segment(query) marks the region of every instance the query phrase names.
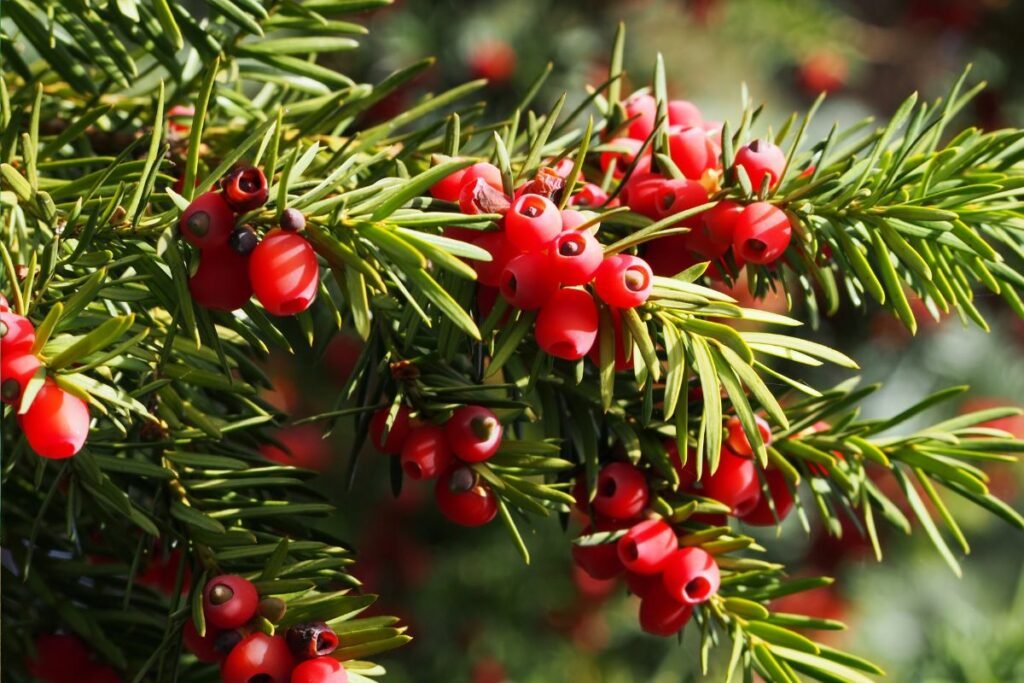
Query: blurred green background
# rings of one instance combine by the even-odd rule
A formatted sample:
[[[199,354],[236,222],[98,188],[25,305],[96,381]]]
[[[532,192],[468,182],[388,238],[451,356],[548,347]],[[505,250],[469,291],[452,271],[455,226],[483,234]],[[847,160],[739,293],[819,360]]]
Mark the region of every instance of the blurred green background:
[[[743,83],[767,107],[762,126],[779,125],[791,111],[805,109],[821,89],[831,92],[809,133],[812,141],[823,137],[834,120],[847,125],[869,115],[884,119],[911,90],[933,99],[950,86],[966,63],[973,63],[972,80],[990,83],[960,122],[988,129],[1024,123],[1024,3],[1007,0],[694,0],[483,0],[397,0],[392,7],[372,13],[364,46],[337,65],[351,75],[374,81],[415,60],[435,54],[440,61],[408,89],[380,104],[379,115],[401,112],[424,92],[488,77],[486,98],[495,111],[508,113],[549,61],[555,68],[535,103],[542,110],[563,92],[578,101],[606,78],[608,54],[617,22],[626,21],[628,90],[648,84],[657,52],[665,55],[672,96],[694,100],[710,119],[736,117]],[[446,525],[433,507],[428,487],[407,489],[397,502],[391,499],[385,458],[364,452],[353,489],[328,476],[324,483],[343,507],[342,532],[361,551],[357,574],[370,590],[382,592],[381,610],[401,615],[410,625],[414,643],[386,659],[392,681],[550,682],[720,681],[721,669],[699,676],[695,642],[654,639],[638,632],[635,600],[621,587],[578,582],[570,568],[569,537],[555,520],[535,526],[526,538],[535,560],[526,568],[499,524],[471,531]],[[837,585],[789,602],[783,608],[848,621],[850,630],[826,635],[827,640],[879,661],[894,681],[988,683],[1024,682],[1024,540],[995,517],[950,501],[973,547],[958,581],[924,538],[886,535],[887,562],[878,566],[857,543],[809,539],[793,518],[770,543],[772,559],[789,562],[795,572],[837,575]],[[866,416],[892,415],[935,389],[969,382],[967,398],[926,414],[919,423],[971,406],[1024,405],[1024,325],[981,292],[977,295],[994,327],[989,335],[952,319],[925,325],[914,340],[884,313],[847,310],[806,333],[843,350],[861,363],[865,383],[884,380],[887,387],[863,405]],[[275,363],[282,405],[298,415],[330,404],[332,391],[319,389],[326,373],[341,382],[359,344],[343,338],[322,357]],[[992,468],[992,488],[1021,510],[1021,467]],[[344,428],[327,451],[315,438],[292,448],[317,452],[340,471],[348,453]],[[1019,419],[1002,424],[1024,438],[1024,423]],[[811,378],[821,386],[842,376],[818,375]]]

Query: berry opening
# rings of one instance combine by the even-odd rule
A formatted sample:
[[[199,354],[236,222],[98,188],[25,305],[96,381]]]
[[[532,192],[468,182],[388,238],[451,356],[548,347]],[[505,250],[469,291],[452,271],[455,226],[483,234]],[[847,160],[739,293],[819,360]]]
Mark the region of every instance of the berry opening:
[[[210,217],[208,213],[204,211],[198,211],[191,215],[186,222],[187,227],[195,236],[200,237],[204,236],[209,233],[210,221]]]
[[[633,292],[641,291],[647,287],[648,283],[648,278],[646,273],[642,268],[634,267],[627,268],[623,276],[626,288]]]
[[[606,497],[611,497],[615,495],[617,488],[617,482],[613,479],[609,478],[599,486],[599,495]]]
[[[520,214],[530,218],[534,218],[542,214],[545,207],[540,197],[527,197],[521,205]]]
[[[629,539],[624,541],[623,552],[625,559],[631,562],[639,559],[639,550],[635,541]]]
[[[515,276],[512,272],[507,272],[501,287],[504,292],[510,295],[514,295],[517,290],[517,281]]]
[[[687,598],[696,602],[703,602],[710,596],[711,590],[711,584],[705,577],[696,577],[687,583],[684,588],[684,592]]]
[[[415,479],[422,479],[422,469],[418,463],[412,462],[407,462],[403,464],[403,469],[408,477]]]
[[[751,151],[756,153],[759,152],[759,149],[761,142],[760,140],[755,140],[749,143],[748,147]]]
[[[767,250],[767,244],[762,240],[755,238],[750,238],[744,242],[744,250],[746,253],[761,254]]]
[[[564,239],[559,246],[558,251],[561,256],[571,257],[581,254],[585,248],[583,236],[573,235]]]
[[[316,649],[317,655],[325,655],[329,654],[335,650],[339,643],[338,637],[333,632],[327,631],[321,631],[316,638]]]
[[[221,605],[231,600],[234,596],[234,591],[229,586],[222,584],[218,584],[211,588],[209,595],[210,603],[214,605]]]
[[[481,441],[486,441],[490,439],[498,425],[497,421],[491,417],[474,417],[470,422],[470,429],[474,436]]]
[[[663,210],[669,210],[676,201],[676,196],[674,191],[668,189],[663,195],[661,199],[661,203]]]
[[[246,171],[240,176],[238,185],[241,190],[245,192],[250,193],[257,191],[261,185],[255,174],[251,171]]]

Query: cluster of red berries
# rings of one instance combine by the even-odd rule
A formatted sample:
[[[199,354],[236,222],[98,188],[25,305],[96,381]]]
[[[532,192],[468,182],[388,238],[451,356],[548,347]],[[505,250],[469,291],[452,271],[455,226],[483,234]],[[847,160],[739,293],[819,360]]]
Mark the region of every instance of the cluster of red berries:
[[[474,527],[486,524],[496,516],[498,503],[494,492],[470,465],[488,460],[495,454],[502,442],[503,428],[496,415],[484,406],[464,406],[456,409],[442,426],[414,420],[408,407],[402,404],[396,413],[389,430],[387,426],[390,409],[385,407],[376,412],[370,422],[369,433],[371,442],[380,452],[399,456],[403,472],[412,480],[436,480],[435,497],[438,508],[447,519],[460,525]]]
[[[5,403],[13,404],[18,412],[17,420],[32,450],[42,457],[60,459],[71,457],[80,451],[87,438],[91,419],[88,404],[79,397],[64,390],[48,376],[25,411],[21,413],[22,401],[28,383],[42,366],[41,361],[32,351],[35,341],[35,328],[29,319],[11,311],[6,299],[0,294],[0,398]]]
[[[337,649],[339,640],[335,632],[322,621],[291,626],[284,635],[269,635],[249,625],[258,614],[276,622],[284,613],[284,602],[271,598],[261,601],[256,587],[244,577],[233,575],[220,575],[210,580],[203,590],[203,613],[206,625],[206,635],[199,635],[191,619],[186,622],[183,633],[183,643],[200,661],[209,663],[220,662],[222,683],[347,683],[348,675],[342,663],[329,655]]]
[[[297,210],[289,208],[281,213],[280,228],[269,231],[261,241],[250,226],[236,227],[237,216],[263,206],[268,198],[267,179],[260,168],[243,168],[232,172],[222,181],[220,190],[207,192],[194,199],[180,217],[179,228],[184,239],[200,250],[199,266],[188,282],[194,300],[203,307],[216,310],[232,311],[243,307],[253,295],[269,313],[282,316],[296,314],[310,308],[317,294],[319,282],[319,265],[314,251],[307,240],[296,233],[305,226],[305,217]]]
[[[27,657],[26,668],[33,679],[45,683],[121,683],[122,677],[110,666],[97,662],[88,648],[79,637],[69,634],[45,634],[37,637],[34,642],[34,656]]]
[[[549,355],[569,360],[580,360],[593,349],[600,328],[596,301],[586,286],[591,285],[597,296],[613,309],[633,308],[645,302],[653,288],[653,273],[646,261],[635,256],[620,254],[605,257],[603,248],[592,232],[599,226],[590,224],[588,216],[575,209],[559,210],[554,200],[564,189],[564,177],[572,165],[541,169],[535,178],[517,189],[511,199],[503,193],[501,174],[493,164],[482,162],[446,177],[430,190],[434,197],[459,202],[461,211],[468,214],[490,212],[503,214],[499,230],[482,234],[450,230],[450,234],[466,239],[489,253],[492,261],[474,261],[483,300],[490,299],[483,288],[496,288],[509,304],[521,310],[538,310],[534,335],[539,346]],[[588,196],[593,198],[599,189],[588,189]]]

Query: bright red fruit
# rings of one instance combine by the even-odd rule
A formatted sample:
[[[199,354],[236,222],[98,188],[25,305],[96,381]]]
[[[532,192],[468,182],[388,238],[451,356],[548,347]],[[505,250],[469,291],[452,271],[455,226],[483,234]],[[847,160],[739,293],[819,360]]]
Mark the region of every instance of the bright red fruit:
[[[90,421],[90,414],[88,406],[83,400],[63,390],[52,379],[47,379],[26,413],[18,415],[18,421],[33,451],[44,458],[61,459],[73,456],[81,449],[87,439]]]
[[[714,147],[703,128],[697,127],[672,127],[668,135],[670,157],[682,174],[688,179],[699,180],[705,172],[717,166],[718,162]]]
[[[666,277],[672,277],[700,261],[690,252],[688,234],[676,234],[654,240],[643,246],[643,257],[648,263],[654,274]]]
[[[6,312],[10,310],[8,299],[2,294],[0,294],[0,312]]]
[[[560,283],[567,286],[582,285],[590,282],[603,260],[603,250],[601,245],[593,235],[587,230],[578,231],[572,230],[560,234],[552,244],[549,266]]]
[[[251,211],[264,205],[268,198],[268,184],[264,173],[260,168],[251,167],[235,170],[222,180],[221,185],[225,200],[234,211],[241,213]]]
[[[573,232],[589,220],[589,216],[581,212],[574,209],[564,209],[559,212],[562,220],[562,232]]]
[[[36,637],[34,644],[35,656],[26,660],[26,668],[33,677],[45,683],[74,683],[80,679],[82,673],[93,665],[90,659],[90,652],[84,643],[76,636],[68,634],[46,634]]]
[[[650,294],[653,286],[653,274],[647,262],[638,257],[625,254],[618,254],[605,258],[596,272],[594,282],[596,293],[609,305],[616,308],[632,308],[640,305],[646,301]]]
[[[658,193],[666,181],[662,176],[649,173],[634,174],[627,182],[622,194],[623,200],[630,209],[634,212],[655,220],[658,218]]]
[[[338,660],[328,656],[321,656],[301,662],[294,669],[291,674],[291,683],[347,683],[348,675],[343,665]]]
[[[782,210],[766,202],[757,202],[747,206],[737,218],[735,226],[733,247],[736,254],[747,262],[759,264],[768,264],[773,262],[783,254],[790,243],[792,230],[789,219]]]
[[[727,444],[734,454],[750,458],[754,457],[754,451],[743,429],[739,417],[733,416],[726,421],[725,425],[727,432]],[[771,427],[765,419],[755,415],[755,421],[762,440],[765,445],[770,444],[772,436]]]
[[[493,164],[486,162],[478,162],[467,168],[460,184],[464,186],[478,179],[482,179],[492,188],[499,191],[503,191],[503,184],[500,170]]]
[[[601,207],[608,199],[608,193],[604,191],[601,187],[593,183],[585,183],[570,200],[570,205],[586,208]]]
[[[677,490],[682,490],[690,488],[698,481],[696,464],[698,456],[692,448],[688,449],[686,464],[683,464],[679,454],[677,442],[673,439],[664,441],[664,445],[666,452],[673,467],[676,471],[679,477],[679,485]]]
[[[757,505],[760,497],[760,488],[754,460],[733,454],[728,448],[723,448],[720,453],[719,465],[714,474],[708,475],[706,470],[701,482],[704,496],[714,499],[730,507],[734,516],[741,516]]]
[[[229,237],[234,228],[235,214],[221,192],[209,191],[192,200],[183,213],[179,222],[179,230],[186,241],[200,249],[222,246],[226,246]]]
[[[588,545],[572,544],[571,553],[575,564],[581,568],[593,578],[605,580],[613,578],[622,573],[624,569],[617,550],[617,543],[612,542]],[[597,529],[590,525],[581,532],[581,536],[587,536],[602,531],[609,531],[614,530],[615,524],[598,524]]]
[[[732,246],[736,222],[745,207],[730,200],[722,200],[713,207],[701,214],[703,228],[708,239],[713,242],[727,247]]]
[[[773,469],[767,469],[764,473],[768,489],[768,495],[762,494],[756,506],[744,514],[741,518],[746,524],[754,526],[773,526],[778,522],[783,521],[790,513],[794,504],[794,497],[785,478],[779,470]]]
[[[664,592],[660,573],[650,574],[641,574],[627,571],[624,576],[627,587],[630,593],[638,597],[642,598],[653,592]]]
[[[539,308],[550,299],[559,286],[558,274],[553,267],[547,255],[536,252],[532,252],[519,255],[509,261],[502,273],[499,285],[502,296],[514,307],[525,310],[533,310]]]
[[[668,594],[679,603],[694,605],[704,602],[717,592],[720,584],[720,572],[712,556],[704,550],[694,547],[684,547],[675,551],[665,562],[663,573],[663,583]]]
[[[203,603],[203,611],[208,624],[226,630],[241,627],[255,615],[259,601],[259,595],[255,587],[249,580],[237,575],[220,575],[209,580],[204,588]]]
[[[618,178],[622,176],[628,167],[632,164],[643,145],[643,141],[625,137],[611,139],[607,144],[614,147],[623,149],[625,151],[606,151],[601,153],[599,160],[601,170],[604,174],[614,163],[615,167],[614,176]]]
[[[451,463],[453,458],[450,447],[445,438],[444,430],[439,426],[427,424],[412,429],[406,438],[400,456],[402,469],[409,478],[416,480],[433,479],[443,472]]]
[[[508,242],[504,231],[484,232],[470,242],[476,246],[488,252],[491,256],[491,261],[471,260],[470,264],[477,274],[477,280],[481,284],[497,288],[501,280],[501,275],[509,261],[520,253],[519,251]]]
[[[404,405],[400,405],[386,439],[384,435],[388,417],[390,413],[390,406],[380,409],[374,413],[369,425],[369,437],[372,444],[380,453],[393,454],[399,454],[410,431],[410,409]]]
[[[623,103],[627,119],[635,119],[629,123],[627,130],[628,137],[643,141],[653,132],[655,123],[657,119],[657,101],[650,94],[636,94]]]
[[[641,514],[648,502],[649,493],[646,478],[641,470],[631,464],[622,462],[614,462],[603,467],[599,473],[596,496],[593,502],[593,507],[599,514],[612,519],[625,520],[633,518]]]
[[[460,193],[466,173],[467,169],[464,168],[454,172],[434,184],[430,189],[430,193],[434,198],[446,201],[454,202],[458,202]],[[435,155],[434,160],[435,164],[445,163],[453,158],[441,155]]]
[[[22,395],[26,385],[42,365],[37,357],[29,353],[0,353],[0,399],[5,403],[16,404]]]
[[[662,182],[657,189],[654,204],[658,219],[663,218],[700,206],[708,201],[708,195],[706,189],[698,181],[685,179],[673,179]],[[684,225],[696,224],[698,218],[692,217],[683,220]]]
[[[490,487],[479,479],[478,475],[470,468],[463,466],[456,466],[441,476],[435,487],[436,502],[441,513],[452,522],[469,527],[481,526],[491,521],[497,513],[497,499]]]
[[[493,456],[502,442],[503,428],[496,415],[490,410],[482,406],[463,406],[455,411],[444,426],[445,435],[450,448],[458,458],[466,462],[482,462]]]
[[[665,560],[678,548],[678,541],[674,530],[662,519],[653,519],[640,522],[630,528],[625,535],[618,540],[617,547],[619,558],[628,571],[639,574],[655,574],[660,572]]]
[[[677,601],[661,586],[655,585],[642,596],[639,611],[639,619],[641,627],[645,632],[658,636],[667,637],[678,633],[688,622],[692,613],[692,606]]]
[[[253,293],[253,289],[250,279],[249,262],[250,256],[241,254],[226,246],[208,248],[201,252],[199,258],[199,267],[189,280],[189,290],[194,301],[202,307],[213,310],[232,311],[243,307],[250,299]]]
[[[319,282],[319,265],[314,251],[307,240],[295,233],[276,229],[269,232],[251,254],[249,265],[250,278],[255,296],[269,313],[281,316],[296,314],[309,308],[316,296]]]
[[[670,126],[701,127],[703,123],[702,114],[696,105],[691,102],[684,100],[670,100],[667,105],[668,122]]]
[[[284,639],[279,636],[270,636],[258,631],[248,636],[235,646],[224,661],[221,670],[221,683],[289,683],[294,663],[293,658]]]
[[[224,654],[215,649],[215,642],[219,633],[208,626],[206,636],[199,636],[192,619],[188,617],[183,628],[182,637],[184,646],[197,657],[199,661],[207,663],[215,662],[224,658]]]
[[[505,230],[507,239],[516,247],[524,251],[539,251],[546,247],[562,230],[562,222],[560,213],[556,205],[544,196],[532,194],[524,194],[516,200],[505,217]]]
[[[584,290],[567,288],[556,291],[545,305],[540,308],[535,325],[535,337],[540,348],[550,355],[567,360],[578,360],[587,354],[593,346],[597,336],[599,325],[599,319],[596,304],[590,294]]]
[[[766,181],[769,188],[773,188],[778,184],[786,163],[785,153],[775,144],[762,140],[756,140],[740,148],[736,154],[735,165],[744,169],[755,191],[759,190]]]
[[[33,324],[26,318],[10,311],[0,313],[0,355],[28,353],[35,342],[35,329]]]

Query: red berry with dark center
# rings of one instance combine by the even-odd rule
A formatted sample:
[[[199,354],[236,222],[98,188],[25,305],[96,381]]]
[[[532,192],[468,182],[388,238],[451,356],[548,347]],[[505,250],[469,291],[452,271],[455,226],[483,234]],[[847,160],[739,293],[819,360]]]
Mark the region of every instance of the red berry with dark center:
[[[692,606],[675,600],[663,586],[654,585],[641,598],[639,613],[640,626],[645,632],[662,637],[668,637],[674,635],[683,629],[690,619],[692,612]]]
[[[183,213],[179,222],[179,230],[184,239],[197,248],[204,249],[225,246],[234,227],[235,214],[221,192],[209,191],[192,200]]]
[[[744,523],[754,526],[773,526],[783,521],[790,513],[794,504],[794,497],[784,476],[778,469],[768,469],[764,473],[768,489],[768,495],[762,494],[758,503],[741,517]]]
[[[649,493],[646,478],[641,470],[629,463],[615,462],[607,465],[600,470],[597,485],[597,493],[593,503],[594,509],[600,514],[610,519],[625,520],[634,518],[642,513],[648,502]]]
[[[658,195],[666,180],[660,175],[649,173],[635,174],[627,182],[622,194],[623,200],[630,209],[634,212],[655,220],[658,216]]]
[[[35,342],[35,327],[27,318],[12,312],[0,312],[0,354],[5,355],[9,354],[14,355],[29,352]]]
[[[290,650],[296,659],[300,660],[311,659],[328,655],[338,648],[339,642],[337,634],[325,623],[321,621],[298,624],[290,627],[285,634],[285,638]]]
[[[727,438],[726,442],[731,451],[737,455],[750,458],[754,458],[754,450],[741,424],[739,417],[733,416],[726,421]],[[764,418],[755,415],[755,421],[763,443],[766,445],[771,443],[772,435],[770,426]]]
[[[707,468],[701,482],[703,495],[718,501],[731,508],[733,516],[741,516],[756,506],[760,498],[760,487],[755,464],[753,460],[733,454],[729,449],[723,448],[720,453],[719,465],[713,474],[707,474]]]
[[[36,637],[34,644],[34,656],[27,658],[25,663],[28,673],[36,679],[45,683],[75,683],[80,679],[82,672],[93,666],[89,650],[80,638],[69,634],[46,634]]]
[[[63,390],[52,379],[47,379],[35,397],[26,413],[18,415],[18,422],[28,441],[29,445],[36,454],[49,459],[61,459],[71,457],[81,450],[88,436],[90,417],[88,405],[81,399]]]
[[[290,231],[300,231],[304,229],[306,224],[306,219],[304,214],[296,208],[287,208],[282,212],[280,220],[280,226],[283,230]]]
[[[489,486],[480,480],[477,474],[467,466],[456,466],[448,471],[439,478],[435,487],[435,495],[438,508],[447,519],[462,526],[475,527],[484,525],[491,521],[497,513],[497,498]]]
[[[747,206],[738,217],[735,224],[733,248],[736,255],[748,262],[758,264],[769,264],[781,257],[790,243],[792,231],[789,219],[782,210],[766,202],[757,202]]]
[[[720,571],[712,556],[703,550],[694,546],[677,549],[665,562],[662,576],[665,588],[669,595],[678,602],[690,605],[700,604],[706,601],[717,592],[720,584]]]
[[[477,274],[477,279],[480,284],[496,287],[500,284],[502,273],[510,260],[519,254],[519,251],[508,242],[504,231],[495,231],[481,234],[470,242],[476,246],[488,252],[492,256],[490,261],[471,260],[470,264]]]
[[[604,259],[594,277],[594,287],[598,296],[610,306],[617,308],[632,308],[640,305],[647,300],[653,287],[653,274],[647,262],[638,257],[625,254],[617,254]]]
[[[268,198],[268,183],[263,171],[258,168],[246,168],[235,170],[222,180],[221,185],[225,200],[234,211],[241,213],[251,211],[264,205]]]
[[[756,140],[744,146],[736,153],[735,166],[744,169],[755,191],[759,190],[766,181],[769,188],[774,188],[778,183],[785,168],[786,158],[782,149],[773,143],[762,140]]]
[[[699,181],[706,171],[715,168],[718,164],[718,159],[713,146],[707,136],[706,131],[698,127],[671,128],[668,136],[670,157],[679,170],[686,178]]]
[[[600,154],[599,162],[602,173],[606,173],[611,166],[615,165],[614,177],[621,177],[633,162],[643,146],[643,141],[625,137],[611,139],[607,145],[624,151],[605,151]]]
[[[237,575],[220,575],[209,580],[205,586],[203,598],[203,608],[207,623],[221,629],[236,629],[247,623],[256,613],[259,601],[259,595],[255,587],[249,580]]]
[[[430,188],[430,193],[434,198],[446,201],[454,202],[458,202],[460,193],[466,173],[467,169],[463,168],[454,172],[443,178]],[[435,166],[453,159],[443,155],[434,155],[433,159]]]
[[[586,183],[574,194],[570,200],[570,205],[586,208],[595,208],[604,205],[608,198],[608,193],[603,190],[600,186],[593,183]]]
[[[670,100],[667,105],[668,122],[670,126],[698,127],[702,127],[703,123],[702,115],[698,107],[694,104],[686,100]]]
[[[375,412],[370,422],[368,432],[371,444],[381,453],[390,454],[396,454],[400,453],[411,428],[410,419],[410,409],[404,405],[400,405],[392,423],[390,430],[385,438],[385,432],[390,411],[390,406],[382,408]]]
[[[502,273],[499,285],[502,296],[514,307],[525,310],[534,310],[539,308],[549,300],[559,286],[558,274],[553,268],[548,256],[542,253],[532,252],[521,254],[510,260]]]
[[[550,355],[567,360],[578,360],[586,355],[593,346],[597,336],[599,325],[599,318],[597,308],[592,296],[586,291],[578,289],[559,289],[551,296],[550,300],[541,307],[535,322],[535,337],[540,348]]]
[[[407,476],[415,480],[433,479],[441,474],[452,462],[453,458],[451,450],[445,438],[444,430],[436,425],[426,424],[412,429],[406,438],[400,456],[401,467]]]
[[[224,658],[225,654],[216,649],[216,640],[219,634],[215,629],[207,627],[206,636],[200,636],[191,617],[185,621],[182,634],[182,640],[186,649],[197,657],[199,661],[206,663],[217,662]]]
[[[603,247],[588,230],[575,231],[561,232],[552,244],[549,267],[562,285],[568,286],[583,285],[591,281],[603,261]]]
[[[639,574],[658,574],[669,555],[678,548],[678,541],[674,530],[662,519],[653,519],[640,522],[631,527],[624,536],[619,539],[617,550],[621,561],[628,571]]]
[[[199,267],[189,280],[189,290],[194,301],[202,307],[213,310],[232,311],[243,307],[250,299],[253,293],[250,277],[250,255],[244,255],[228,247],[219,247],[206,249],[199,256]]]
[[[650,94],[638,94],[631,97],[623,103],[627,119],[634,119],[628,124],[627,133],[630,138],[644,140],[653,132],[657,117],[657,101]]]
[[[497,213],[502,214],[507,213],[511,204],[507,196],[499,189],[495,189],[483,178],[476,178],[463,184],[458,199],[461,212],[468,215],[473,215],[491,213]]]
[[[463,406],[455,411],[444,426],[445,435],[450,448],[458,458],[466,462],[482,462],[492,457],[502,443],[503,428],[496,415],[490,410],[482,406]]]
[[[722,200],[713,207],[701,214],[702,226],[708,239],[714,243],[723,245],[727,248],[733,245],[736,222],[745,207],[730,200]]]
[[[700,183],[694,180],[682,179],[673,179],[662,182],[657,189],[654,203],[657,216],[660,219],[691,209],[706,203],[708,199],[707,191]],[[693,226],[698,222],[697,217],[692,216],[682,221],[682,225]]]
[[[221,670],[221,683],[289,683],[294,665],[294,660],[284,639],[279,636],[269,636],[258,631],[246,637],[232,649],[223,663]]]
[[[513,205],[505,217],[505,234],[511,244],[523,251],[541,251],[562,231],[562,222],[560,213],[556,205],[547,198],[533,194],[523,194]]]
[[[11,354],[3,353],[0,356],[0,400],[5,403],[17,404],[24,391],[27,384],[41,366],[39,359],[30,353]]]
[[[626,339],[622,324],[620,309],[612,308],[609,311],[611,317],[614,335],[614,366],[616,373],[632,369],[634,365],[632,343],[630,339],[628,350],[626,346]],[[601,361],[600,339],[593,346],[588,354],[590,359],[596,366],[600,367]]]
[[[254,295],[269,313],[281,316],[293,315],[308,309],[316,298],[319,281],[319,265],[314,251],[307,240],[295,233],[274,229],[267,234],[250,256],[249,269]]]
[[[299,663],[291,673],[291,683],[347,683],[349,679],[346,671],[342,663],[332,657],[322,656]]]
[[[487,162],[478,162],[467,168],[465,174],[462,178],[461,185],[464,186],[473,182],[478,179],[482,179],[492,188],[503,193],[503,184],[501,172],[495,165]]]
[[[614,578],[623,572],[624,568],[618,554],[617,543],[613,542],[595,543],[584,545],[577,543],[571,544],[571,553],[575,564],[582,569],[593,578],[604,580]],[[618,524],[607,522],[600,522],[593,526],[589,526],[581,532],[581,537],[589,536],[599,532],[612,531],[618,528]]]

